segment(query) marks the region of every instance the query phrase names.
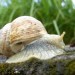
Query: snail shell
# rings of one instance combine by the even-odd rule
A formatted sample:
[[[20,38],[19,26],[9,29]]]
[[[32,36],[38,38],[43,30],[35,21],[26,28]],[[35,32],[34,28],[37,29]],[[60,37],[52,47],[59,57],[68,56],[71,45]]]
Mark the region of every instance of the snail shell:
[[[36,57],[40,59],[48,59],[53,57],[57,55],[63,54],[64,53],[64,49],[63,51],[65,45],[63,41],[63,39],[65,32],[64,32],[60,35],[48,34],[42,23],[36,19],[32,17],[28,16],[23,16],[19,17],[12,21],[12,22],[7,24],[2,28],[0,32],[1,35],[0,40],[1,38],[0,49],[1,49],[0,52],[8,57],[10,57],[7,61],[5,62],[9,63],[13,63],[22,62],[30,58],[31,57]],[[9,56],[13,56],[11,57]]]
[[[1,53],[9,57],[14,54],[21,51],[21,50],[24,44],[25,45],[26,45],[35,40],[41,37],[42,37],[43,34],[47,34],[47,33],[44,27],[41,22],[32,17],[28,16],[22,16],[15,19],[15,20],[10,23],[6,24],[1,30],[0,33],[1,31],[1,38],[0,36],[1,40],[0,38],[1,43],[0,48],[1,49],[0,52]]]

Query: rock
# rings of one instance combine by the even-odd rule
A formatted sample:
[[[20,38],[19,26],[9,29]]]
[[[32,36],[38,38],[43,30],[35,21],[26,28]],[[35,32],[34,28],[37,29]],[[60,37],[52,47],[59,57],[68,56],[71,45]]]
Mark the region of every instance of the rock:
[[[75,73],[75,54],[73,51],[72,53],[70,52],[65,54],[59,55],[58,56],[51,58],[53,59],[44,60],[40,60],[36,58],[31,58],[25,62],[13,64],[15,63],[12,64],[2,63],[0,63],[0,75],[74,75]]]

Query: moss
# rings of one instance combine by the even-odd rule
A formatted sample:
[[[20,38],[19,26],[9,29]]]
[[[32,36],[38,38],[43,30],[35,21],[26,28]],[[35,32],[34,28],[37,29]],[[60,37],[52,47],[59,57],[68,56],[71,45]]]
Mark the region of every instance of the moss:
[[[66,68],[65,75],[75,75],[75,60],[71,61],[66,65]]]
[[[65,55],[66,54],[58,56],[57,56],[51,59],[47,60],[40,60],[36,58],[32,58],[25,62],[13,64],[5,64],[7,63],[0,64],[0,75],[73,75],[75,72],[75,55],[71,54]]]

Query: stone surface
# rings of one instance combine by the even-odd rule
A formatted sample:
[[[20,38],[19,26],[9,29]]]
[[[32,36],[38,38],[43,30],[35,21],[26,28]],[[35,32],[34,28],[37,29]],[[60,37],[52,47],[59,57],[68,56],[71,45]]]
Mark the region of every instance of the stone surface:
[[[62,55],[59,55],[51,59],[45,60],[40,60],[36,58],[31,58],[25,62],[13,64],[15,63],[12,64],[2,63],[0,63],[0,75],[75,75],[75,53],[74,52],[70,52]]]

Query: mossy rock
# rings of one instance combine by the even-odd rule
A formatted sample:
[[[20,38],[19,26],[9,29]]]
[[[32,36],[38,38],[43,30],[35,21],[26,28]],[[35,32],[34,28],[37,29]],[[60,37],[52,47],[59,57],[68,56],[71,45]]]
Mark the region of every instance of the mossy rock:
[[[75,53],[71,52],[73,53],[68,53],[63,55],[57,56],[51,59],[45,60],[40,60],[36,58],[31,58],[25,62],[12,64],[2,63],[0,65],[0,75],[75,75]]]

